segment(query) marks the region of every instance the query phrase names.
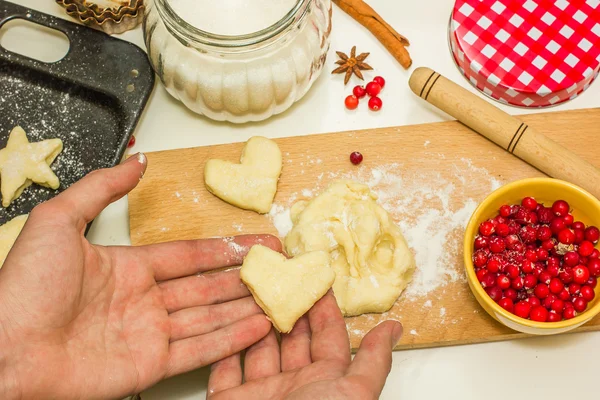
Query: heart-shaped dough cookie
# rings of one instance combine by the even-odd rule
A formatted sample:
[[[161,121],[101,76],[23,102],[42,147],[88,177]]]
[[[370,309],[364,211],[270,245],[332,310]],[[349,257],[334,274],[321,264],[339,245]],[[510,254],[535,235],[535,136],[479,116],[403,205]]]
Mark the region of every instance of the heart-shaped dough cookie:
[[[298,319],[303,315],[329,290],[335,279],[335,274],[329,265],[329,256],[327,252],[323,251],[308,252],[289,260],[283,255],[259,244],[251,248],[244,261],[240,273],[242,281],[247,285],[257,303],[271,320],[275,328],[282,333],[289,333]]]
[[[233,205],[244,209],[253,210],[259,213],[266,213],[270,211],[277,188],[277,184],[282,167],[282,159],[281,152],[276,143],[264,137],[253,137],[248,140],[242,152],[239,164],[217,159],[211,159],[206,162],[204,173],[205,185],[212,194]]]

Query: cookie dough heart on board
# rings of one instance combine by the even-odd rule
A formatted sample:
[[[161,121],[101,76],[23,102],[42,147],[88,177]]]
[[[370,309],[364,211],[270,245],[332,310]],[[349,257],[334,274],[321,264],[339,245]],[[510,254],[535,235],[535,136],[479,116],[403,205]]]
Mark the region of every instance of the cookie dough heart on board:
[[[208,190],[216,196],[229,203],[240,208],[252,210],[262,214],[270,211],[277,188],[277,184],[282,167],[282,157],[280,149],[275,142],[263,137],[253,137],[248,140],[242,152],[239,164],[217,159],[211,159],[207,161],[204,171],[205,184]]]
[[[297,320],[309,310],[319,299],[325,295],[335,280],[335,274],[329,265],[329,254],[324,251],[309,252],[289,260],[283,255],[268,248],[260,245],[254,245],[244,260],[240,273],[242,281],[247,285],[255,300],[271,320],[275,328],[282,333],[290,332]]]

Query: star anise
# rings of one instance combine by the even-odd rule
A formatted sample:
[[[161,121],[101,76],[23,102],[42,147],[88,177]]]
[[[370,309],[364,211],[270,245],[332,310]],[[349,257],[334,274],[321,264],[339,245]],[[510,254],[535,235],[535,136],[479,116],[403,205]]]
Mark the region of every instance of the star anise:
[[[340,59],[335,63],[341,66],[332,71],[332,75],[333,74],[345,73],[344,84],[347,84],[353,73],[362,80],[364,80],[361,70],[372,70],[373,68],[363,61],[369,56],[370,53],[362,53],[356,57],[356,46],[353,46],[351,50],[350,56],[342,52],[336,51],[336,53]]]

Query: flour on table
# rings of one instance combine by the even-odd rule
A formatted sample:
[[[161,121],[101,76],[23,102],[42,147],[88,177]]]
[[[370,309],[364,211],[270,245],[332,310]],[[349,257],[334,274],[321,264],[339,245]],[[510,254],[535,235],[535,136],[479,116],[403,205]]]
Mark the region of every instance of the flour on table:
[[[291,220],[289,207],[285,208],[281,205],[273,204],[273,205],[268,215],[277,230],[280,237],[283,239],[292,228],[293,224]]]
[[[414,336],[418,336],[418,334],[416,330],[412,329],[410,332],[410,334]]]

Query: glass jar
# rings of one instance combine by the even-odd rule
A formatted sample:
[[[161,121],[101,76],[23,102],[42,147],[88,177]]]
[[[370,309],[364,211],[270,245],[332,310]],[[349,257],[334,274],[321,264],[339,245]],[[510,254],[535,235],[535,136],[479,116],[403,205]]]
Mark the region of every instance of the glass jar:
[[[203,31],[184,21],[169,4],[169,0],[146,0],[146,14],[143,27],[148,56],[157,74],[170,94],[185,104],[189,109],[215,120],[239,123],[262,120],[286,110],[305,95],[322,70],[329,47],[329,36],[331,29],[331,0],[298,0],[292,9],[278,22],[258,32],[239,36],[222,36]]]

